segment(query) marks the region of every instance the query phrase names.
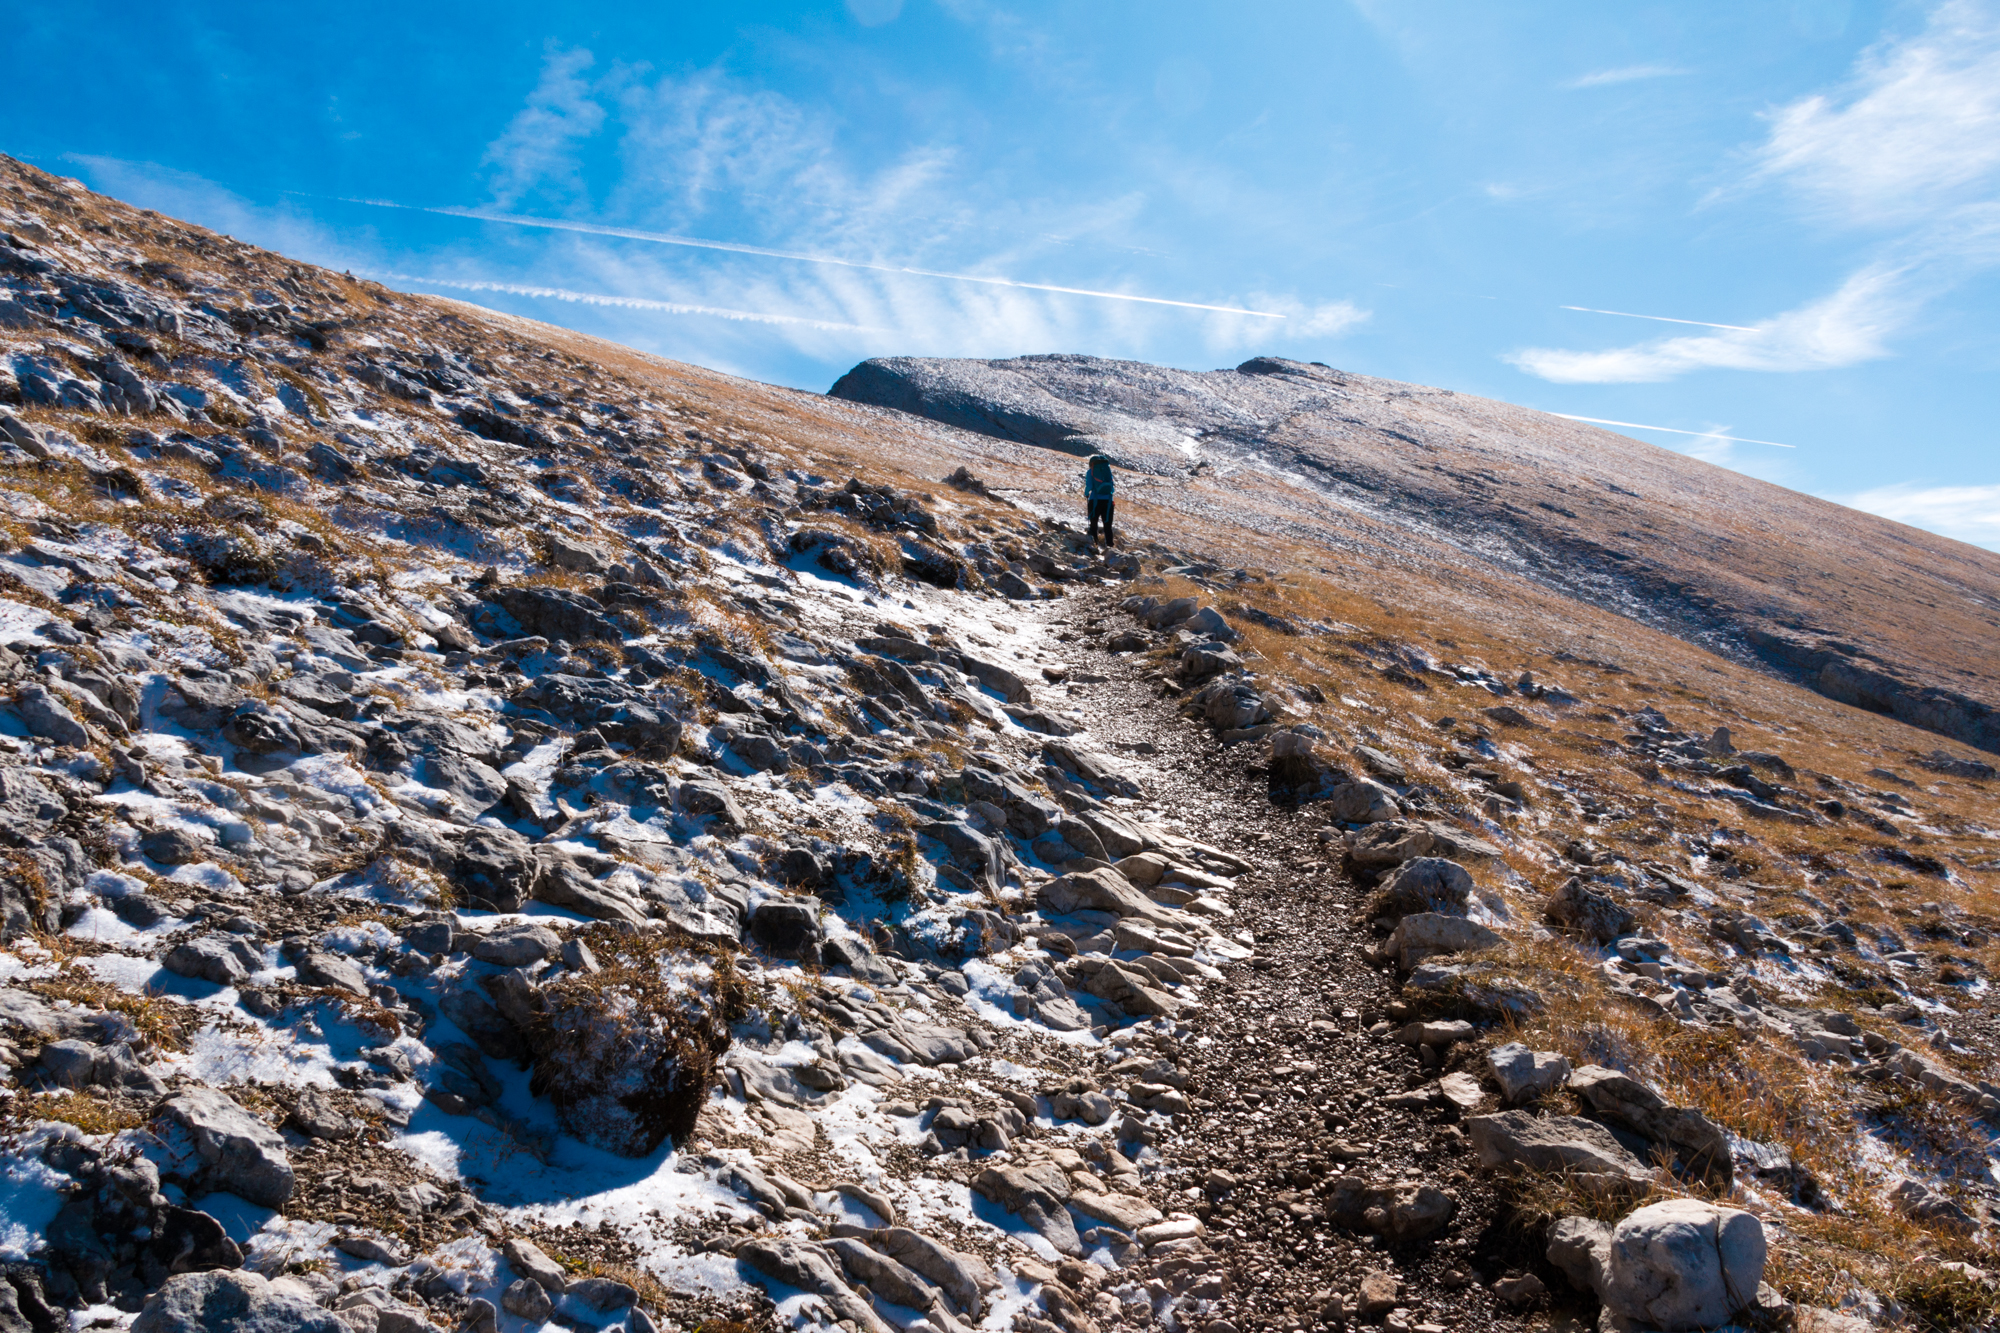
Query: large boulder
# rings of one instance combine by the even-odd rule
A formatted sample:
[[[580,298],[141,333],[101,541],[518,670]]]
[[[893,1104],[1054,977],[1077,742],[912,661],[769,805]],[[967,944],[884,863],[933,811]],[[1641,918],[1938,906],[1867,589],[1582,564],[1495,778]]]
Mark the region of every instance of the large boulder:
[[[1721,1327],[1754,1302],[1765,1267],[1767,1249],[1762,1222],[1753,1214],[1692,1199],[1675,1199],[1642,1207],[1621,1220],[1612,1231],[1608,1263],[1600,1298],[1613,1311],[1643,1325],[1671,1332]]]
[[[1396,960],[1398,966],[1407,971],[1425,958],[1435,955],[1471,952],[1495,947],[1504,942],[1498,933],[1465,917],[1433,912],[1409,914],[1400,920],[1390,937],[1381,947],[1381,953]]]
[[[277,1289],[257,1272],[237,1269],[173,1275],[150,1297],[131,1326],[132,1333],[350,1333],[348,1326],[333,1312]]]
[[[471,907],[501,912],[516,912],[532,894],[536,870],[532,846],[525,837],[507,828],[477,827],[469,831],[461,845],[452,870],[452,879]]]
[[[541,989],[542,1014],[527,1032],[535,1056],[531,1090],[550,1099],[563,1130],[600,1149],[630,1158],[648,1156],[670,1137],[679,1144],[692,1133],[719,1056],[729,1045],[728,1029],[711,998],[701,991],[675,987],[659,972],[659,964],[642,954],[630,960],[611,955],[600,973],[571,973]]]
[[[1409,860],[1436,853],[1437,840],[1430,828],[1423,823],[1403,820],[1380,821],[1345,836],[1345,853],[1349,868],[1359,874],[1371,876],[1391,870]]]
[[[1287,804],[1299,804],[1324,797],[1337,788],[1353,780],[1353,774],[1335,762],[1330,753],[1318,744],[1312,736],[1297,731],[1281,730],[1270,735],[1269,786],[1273,800]]]
[[[1356,779],[1333,788],[1326,799],[1329,818],[1335,822],[1366,824],[1399,819],[1401,813],[1395,794],[1390,788],[1369,779]]]
[[[1635,914],[1603,892],[1588,885],[1580,877],[1572,876],[1548,899],[1544,909],[1544,920],[1550,925],[1573,932],[1595,943],[1606,944],[1631,931],[1636,922]]]
[[[207,1087],[192,1087],[174,1095],[161,1105],[155,1115],[170,1131],[177,1129],[187,1134],[203,1167],[203,1178],[210,1189],[229,1191],[252,1203],[279,1209],[293,1194],[295,1179],[282,1136],[223,1092]]]
[[[1029,685],[1020,677],[1006,668],[960,653],[960,662],[965,672],[986,688],[992,690],[1009,704],[1028,705],[1033,702]]]
[[[1603,1126],[1574,1115],[1537,1117],[1522,1111],[1504,1111],[1494,1115],[1469,1117],[1465,1123],[1481,1166],[1565,1175],[1602,1193],[1639,1193],[1650,1187],[1654,1175]]]
[[[1602,1289],[1608,1272],[1612,1229],[1609,1224],[1588,1217],[1568,1216],[1559,1219],[1551,1226],[1545,1255],[1551,1264],[1560,1269],[1578,1290],[1595,1294]]]
[[[1465,917],[1474,884],[1469,872],[1456,862],[1439,857],[1423,856],[1404,862],[1387,877],[1369,903],[1366,913],[1368,917],[1395,920],[1414,914],[1437,914]]]
[[[20,685],[13,701],[13,708],[30,734],[61,746],[82,749],[90,745],[90,735],[85,725],[76,718],[62,700],[41,683],[31,681]]]
[[[734,1252],[738,1261],[760,1275],[819,1296],[837,1319],[850,1322],[864,1333],[892,1333],[891,1327],[843,1280],[840,1263],[819,1246],[791,1238],[774,1237],[750,1239]]]
[[[1065,1203],[1070,1193],[1070,1185],[1062,1170],[1051,1163],[1039,1162],[1025,1165],[986,1166],[972,1182],[973,1191],[1019,1217],[1064,1255],[1077,1256],[1085,1252]]]
[[[1014,1005],[1018,1017],[1030,1017],[1055,1031],[1081,1031],[1093,1026],[1090,1017],[1071,999],[1066,987],[1046,962],[1034,959],[1021,967],[1013,977],[1017,993]]]
[[[1151,973],[1115,959],[1085,957],[1072,960],[1063,967],[1078,989],[1104,1000],[1132,1017],[1176,1016],[1181,1010],[1180,1002],[1160,986],[1158,981]]]
[[[963,1313],[976,1319],[983,1316],[985,1309],[984,1293],[1000,1289],[1000,1285],[992,1269],[975,1255],[948,1249],[927,1237],[906,1228],[891,1226],[871,1233],[869,1244],[939,1286]]]
[[[545,586],[506,586],[493,591],[492,598],[528,632],[559,641],[582,642],[593,640],[617,643],[623,639],[622,631],[605,615],[603,606],[592,598],[560,588]]]
[[[650,915],[645,905],[604,880],[595,878],[573,858],[557,848],[542,844],[535,849],[536,877],[532,888],[535,900],[571,910],[594,920],[612,920],[643,926]]]
[[[160,962],[166,970],[180,976],[205,980],[224,986],[239,986],[248,979],[249,974],[262,968],[263,960],[258,950],[245,940],[232,936],[211,935],[181,942],[168,951]]]
[[[1511,1042],[1492,1048],[1487,1055],[1488,1065],[1501,1087],[1503,1101],[1511,1105],[1522,1105],[1554,1092],[1564,1086],[1571,1072],[1569,1061],[1559,1053],[1535,1051],[1521,1043]]]
[[[1727,1133],[1696,1109],[1670,1106],[1657,1092],[1629,1076],[1601,1066],[1588,1065],[1574,1071],[1568,1085],[1600,1116],[1623,1125],[1672,1152],[1681,1171],[1705,1180],[1713,1189],[1725,1192],[1734,1185],[1733,1159]]]
[[[1272,711],[1253,683],[1236,676],[1220,676],[1189,698],[1187,707],[1220,731],[1241,730],[1271,720]],[[1195,680],[1206,678],[1202,673],[1231,670],[1242,665],[1241,659],[1225,649],[1189,650],[1181,668]]]
[[[1043,911],[1056,914],[1090,911],[1108,912],[1121,917],[1133,917],[1168,926],[1176,922],[1176,915],[1154,902],[1115,869],[1105,866],[1062,875],[1043,884],[1039,892],[1039,905]]]

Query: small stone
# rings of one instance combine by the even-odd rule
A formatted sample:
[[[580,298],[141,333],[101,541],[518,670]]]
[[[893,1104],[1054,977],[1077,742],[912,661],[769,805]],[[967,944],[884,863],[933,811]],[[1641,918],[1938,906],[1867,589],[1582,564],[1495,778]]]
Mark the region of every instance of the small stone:
[[[1447,1099],[1462,1110],[1471,1110],[1477,1107],[1485,1100],[1486,1091],[1476,1076],[1462,1071],[1445,1075],[1439,1082],[1439,1088]]]
[[[347,1255],[368,1262],[380,1263],[390,1267],[402,1267],[410,1262],[409,1255],[390,1243],[376,1237],[363,1234],[350,1234],[342,1236],[335,1241],[335,1247]]]
[[[1526,1274],[1521,1276],[1504,1278],[1494,1283],[1492,1289],[1496,1298],[1506,1304],[1517,1307],[1528,1306],[1545,1295],[1547,1288],[1535,1274]]]
[[[567,1284],[566,1274],[562,1268],[533,1242],[518,1237],[507,1240],[502,1247],[502,1253],[516,1273],[525,1278],[531,1278],[547,1291],[561,1292]]]
[[[554,1312],[553,1303],[543,1286],[532,1278],[519,1278],[507,1287],[501,1298],[501,1307],[509,1313],[539,1324],[546,1322]]]
[[[1372,1270],[1364,1274],[1358,1290],[1358,1314],[1362,1320],[1372,1320],[1386,1315],[1396,1307],[1402,1285],[1393,1275],[1379,1270]]]
[[[1501,1086],[1503,1100],[1510,1105],[1519,1105],[1549,1094],[1563,1086],[1570,1074],[1570,1064],[1566,1058],[1553,1052],[1532,1051],[1522,1043],[1512,1042],[1493,1048],[1487,1055],[1488,1064]]]

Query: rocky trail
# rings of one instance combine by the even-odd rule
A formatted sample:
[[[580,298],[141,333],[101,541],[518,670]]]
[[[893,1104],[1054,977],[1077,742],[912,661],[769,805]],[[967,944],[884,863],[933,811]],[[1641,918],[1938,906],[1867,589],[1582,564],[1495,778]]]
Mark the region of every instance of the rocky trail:
[[[1337,586],[1215,557],[1233,541],[1134,504],[1119,550],[1094,549],[1070,524],[1069,468],[885,410],[759,386],[301,265],[0,160],[0,1333],[374,1333],[807,1329],[1096,1333],[1583,1326],[1605,1329],[1991,1327],[2000,1285],[1984,1265],[2000,1194],[2000,1087],[1993,1061],[1995,771],[1870,715],[1801,714],[1795,689],[1687,658],[1667,669],[1433,627]]]
[[[1160,1143],[1167,1200],[1201,1218],[1213,1257],[1194,1264],[1220,1278],[1216,1315],[1241,1328],[1305,1328],[1362,1318],[1389,1320],[1392,1327],[1516,1327],[1536,1305],[1546,1258],[1507,1225],[1507,1207],[1494,1188],[1478,1182],[1462,1116],[1490,1099],[1462,1070],[1447,1096],[1437,1088],[1444,1061],[1397,1036],[1410,1012],[1376,958],[1377,939],[1359,915],[1366,892],[1346,869],[1341,826],[1314,809],[1274,800],[1270,763],[1252,747],[1228,745],[1176,712],[1156,666],[1095,647],[1069,652],[1068,707],[1116,750],[1144,752],[1158,777],[1150,787],[1159,809],[1200,839],[1241,859],[1234,900],[1242,920],[1255,922],[1256,956],[1224,967],[1174,1054],[1189,1072],[1188,1112]],[[1371,1232],[1354,1210],[1329,1211],[1331,1186],[1344,1177],[1407,1186],[1397,1228]],[[1098,596],[1041,614],[1051,637],[1089,640],[1091,630],[1123,621],[1115,597]]]

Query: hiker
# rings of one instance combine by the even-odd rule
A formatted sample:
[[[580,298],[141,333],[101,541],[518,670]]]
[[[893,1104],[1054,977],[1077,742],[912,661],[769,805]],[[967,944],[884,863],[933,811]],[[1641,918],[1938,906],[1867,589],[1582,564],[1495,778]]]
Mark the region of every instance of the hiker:
[[[1103,541],[1106,546],[1116,546],[1113,534],[1114,482],[1109,459],[1102,455],[1093,455],[1088,461],[1084,482],[1089,537],[1094,543],[1100,521],[1103,529]]]

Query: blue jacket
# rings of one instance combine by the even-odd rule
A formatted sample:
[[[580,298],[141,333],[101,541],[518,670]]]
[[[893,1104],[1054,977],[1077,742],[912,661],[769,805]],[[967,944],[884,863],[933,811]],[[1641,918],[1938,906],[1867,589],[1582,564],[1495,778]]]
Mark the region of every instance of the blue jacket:
[[[1086,469],[1084,480],[1084,492],[1086,500],[1103,499],[1111,499],[1114,495],[1114,479],[1110,468],[1107,463],[1100,469],[1093,467]]]

